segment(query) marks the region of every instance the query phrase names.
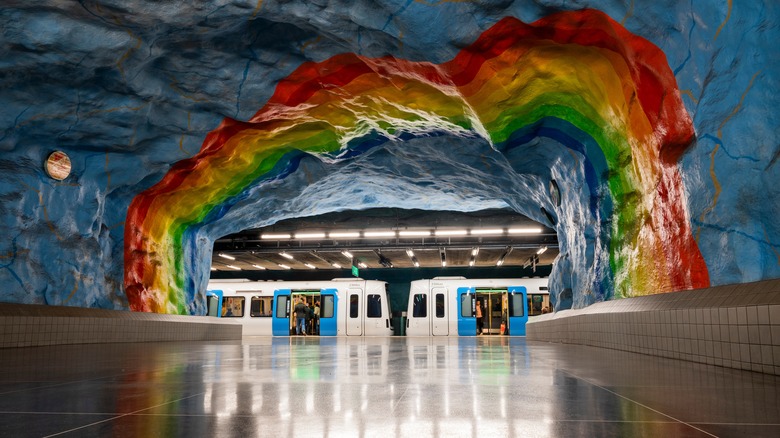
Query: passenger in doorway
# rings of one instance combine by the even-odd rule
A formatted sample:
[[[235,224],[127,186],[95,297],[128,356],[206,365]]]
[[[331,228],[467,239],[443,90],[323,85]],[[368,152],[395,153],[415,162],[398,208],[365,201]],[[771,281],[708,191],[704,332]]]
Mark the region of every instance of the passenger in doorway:
[[[476,305],[476,310],[475,308],[476,313],[477,331],[478,336],[483,334],[483,325],[484,325],[483,321],[482,304],[480,300],[477,300]]]
[[[542,309],[541,313],[544,314],[550,313],[550,311],[549,307],[546,307],[546,306]]]
[[[320,310],[320,306],[319,301],[315,301],[314,304],[314,317],[313,321],[314,325],[314,333],[315,335],[319,335],[320,325],[319,327]]]
[[[314,333],[314,326],[313,322],[314,316],[314,303],[312,299],[311,303],[308,304],[307,308],[306,323],[307,333],[313,335]]]
[[[306,336],[306,319],[308,311],[308,308],[305,303],[303,298],[301,298],[294,308],[294,312],[296,317],[296,334]]]

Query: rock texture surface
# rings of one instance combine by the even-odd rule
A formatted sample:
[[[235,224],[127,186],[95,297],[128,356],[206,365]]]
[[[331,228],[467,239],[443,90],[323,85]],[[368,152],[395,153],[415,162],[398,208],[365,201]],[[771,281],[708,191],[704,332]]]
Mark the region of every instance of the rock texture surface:
[[[197,292],[206,282],[212,239],[244,227],[265,225],[289,217],[382,206],[471,210],[507,206],[558,229],[561,253],[550,282],[560,308],[582,306],[605,299],[696,287],[780,277],[780,211],[777,73],[778,6],[770,2],[663,2],[640,6],[630,2],[488,2],[431,4],[407,2],[193,2],[165,5],[149,2],[9,2],[0,13],[3,21],[0,123],[0,220],[7,237],[0,242],[0,298],[4,301],[201,314],[204,302]],[[529,66],[535,73],[505,98],[506,84],[490,88],[491,99],[471,99],[480,90],[464,88],[442,68],[462,53],[487,53],[495,43],[473,52],[463,51],[508,17],[523,23],[546,22],[551,33],[533,41],[557,41]],[[410,88],[397,89],[413,103],[397,101],[375,92],[342,96],[340,108],[350,107],[358,122],[331,118],[325,130],[312,102],[283,95],[279,83],[295,86],[305,65],[330,66],[345,53],[358,59],[398,59],[395,73],[374,69],[382,78],[406,78]],[[169,212],[205,200],[198,188],[220,181],[220,166],[204,157],[229,143],[226,127],[273,121],[295,120],[302,147],[320,149],[260,159],[230,153],[222,164],[269,169],[245,175],[245,182],[190,217]],[[512,121],[484,116],[493,107],[509,111],[511,98],[548,86],[523,106],[530,111],[556,104],[548,79],[575,77],[584,100],[606,121],[591,132],[567,115],[545,114],[576,127],[530,120],[523,129],[505,130]],[[606,111],[623,108],[605,94],[610,84],[602,69],[617,62],[599,63],[585,54],[611,28],[621,47],[632,47],[635,36],[659,51],[623,57],[625,95],[625,113]],[[61,183],[47,177],[42,164],[52,150],[65,150],[73,162],[73,174]],[[583,8],[594,8],[617,24],[590,27],[553,18],[561,11],[576,18]],[[607,137],[636,122],[633,114],[642,114],[651,128],[599,142],[603,163],[588,145],[600,133]],[[680,103],[680,117],[630,109],[632,104],[654,100]],[[630,69],[649,64],[661,78],[667,69],[674,85],[654,87]],[[202,177],[187,191],[171,190],[167,182],[181,169]],[[434,82],[431,71],[454,82],[433,92],[418,87]],[[551,178],[561,187],[562,203],[556,206],[547,192]],[[592,37],[590,41],[562,41],[561,28]],[[573,87],[565,106],[585,115]],[[182,229],[179,234],[154,224],[160,217]],[[133,208],[145,199],[164,210]],[[677,257],[699,251],[701,263]],[[655,158],[642,161],[642,150],[655,150]],[[343,84],[328,90],[330,97],[349,87]],[[316,136],[336,132],[333,140]],[[325,68],[313,77],[329,77]]]

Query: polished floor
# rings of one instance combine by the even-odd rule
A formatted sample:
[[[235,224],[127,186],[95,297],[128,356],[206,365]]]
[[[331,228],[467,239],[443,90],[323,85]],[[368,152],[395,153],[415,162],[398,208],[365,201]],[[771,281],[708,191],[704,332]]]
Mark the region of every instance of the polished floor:
[[[369,437],[713,437],[780,437],[780,377],[590,347],[529,342],[522,338],[494,337],[462,338],[277,338],[257,337],[242,342],[117,344],[0,349],[0,437],[247,437],[260,436]]]

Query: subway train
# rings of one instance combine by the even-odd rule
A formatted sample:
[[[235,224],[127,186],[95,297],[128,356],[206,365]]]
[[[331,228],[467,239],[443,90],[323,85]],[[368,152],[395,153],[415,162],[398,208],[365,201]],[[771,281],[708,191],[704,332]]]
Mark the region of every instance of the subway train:
[[[547,278],[483,279],[467,279],[463,277],[436,277],[429,280],[419,280],[411,282],[407,313],[406,336],[458,336],[503,335],[526,336],[525,327],[528,317],[552,311],[549,296]]]
[[[289,336],[295,333],[296,324],[294,310],[296,304],[302,301],[313,311],[318,307],[319,317],[308,320],[306,334],[325,336],[388,336],[393,334],[392,322],[386,282],[348,278],[328,281],[252,281],[244,279],[238,280],[213,280],[209,282],[206,295],[207,299],[208,315],[234,320],[243,324],[243,335],[260,335]]]

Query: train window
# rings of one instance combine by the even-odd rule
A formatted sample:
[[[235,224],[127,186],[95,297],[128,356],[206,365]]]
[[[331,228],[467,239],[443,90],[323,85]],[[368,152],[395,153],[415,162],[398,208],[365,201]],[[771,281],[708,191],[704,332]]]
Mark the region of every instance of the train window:
[[[415,294],[413,301],[413,317],[418,318],[423,318],[427,317],[427,294]]]
[[[243,317],[244,313],[244,305],[245,297],[225,297],[223,306],[222,311],[222,317]]]
[[[440,293],[437,293],[435,297],[436,305],[436,317],[439,318],[444,318],[445,314],[445,307],[444,294]]]
[[[473,317],[474,307],[474,296],[470,294],[461,294],[461,316],[466,317]]]
[[[350,295],[350,318],[356,318],[358,317],[359,307],[359,296],[355,294],[351,294],[353,295]]]
[[[366,316],[370,318],[380,318],[382,313],[381,308],[381,295],[377,294],[369,294],[367,297],[367,312]]]
[[[250,317],[272,317],[271,303],[272,305],[272,297],[265,297],[255,296],[251,297],[250,306]]]
[[[323,295],[322,300],[320,314],[320,318],[332,318],[334,315],[334,296],[330,295]]]
[[[277,303],[276,318],[287,318],[287,307],[289,296],[285,295],[281,295],[277,297]]]
[[[544,296],[535,294],[529,294],[527,299],[529,316],[533,316],[537,315],[542,314],[542,310],[544,303]]]
[[[515,317],[521,317],[525,315],[525,304],[521,292],[516,295],[514,293],[509,295],[509,312],[510,316]]]

